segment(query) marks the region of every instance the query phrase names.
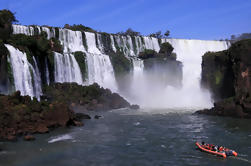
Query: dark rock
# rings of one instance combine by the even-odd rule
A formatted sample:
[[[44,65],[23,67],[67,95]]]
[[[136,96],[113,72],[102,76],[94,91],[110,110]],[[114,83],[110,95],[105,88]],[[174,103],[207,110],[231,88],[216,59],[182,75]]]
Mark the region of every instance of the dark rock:
[[[26,135],[25,137],[24,135],[24,140],[27,141],[31,141],[35,140],[35,137],[32,135]]]
[[[128,108],[132,109],[137,110],[135,109],[140,109],[140,106],[135,104],[132,105]]]
[[[76,113],[75,115],[75,119],[79,121],[81,121],[83,119],[90,119],[92,118],[88,115],[83,113]]]
[[[241,118],[251,118],[251,60],[251,39],[239,41],[233,44],[228,50],[215,53],[207,53],[203,56],[202,71],[202,85],[205,87],[210,89],[216,102],[213,108],[209,110],[205,110],[199,111],[196,113],[215,114],[213,115],[229,116]]]
[[[99,119],[103,116],[97,115],[95,115],[94,117],[95,119]]]
[[[74,120],[73,122],[75,126],[83,126],[84,125],[83,122],[77,121]]]
[[[38,125],[36,130],[37,130],[38,133],[45,133],[49,132],[49,130],[45,125],[41,124],[39,125]]]

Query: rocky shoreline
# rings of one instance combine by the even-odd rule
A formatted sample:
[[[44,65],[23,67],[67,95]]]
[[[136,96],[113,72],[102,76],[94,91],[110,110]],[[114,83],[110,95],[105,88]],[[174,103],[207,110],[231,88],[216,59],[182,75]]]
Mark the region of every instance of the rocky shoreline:
[[[35,97],[33,100],[28,96],[21,96],[19,91],[18,91],[11,95],[0,95],[0,140],[15,141],[20,135],[26,140],[33,140],[36,138],[32,135],[37,133],[41,134],[46,133],[58,127],[77,126],[82,126],[83,124],[82,119],[90,119],[90,116],[86,115],[85,111],[102,111],[127,107],[138,108],[138,105],[130,105],[127,101],[117,94],[107,89],[101,88],[97,83],[89,86],[81,86],[74,83],[56,83],[44,88],[44,95],[39,103]],[[73,106],[81,106],[83,111],[80,113],[75,113],[71,107]]]

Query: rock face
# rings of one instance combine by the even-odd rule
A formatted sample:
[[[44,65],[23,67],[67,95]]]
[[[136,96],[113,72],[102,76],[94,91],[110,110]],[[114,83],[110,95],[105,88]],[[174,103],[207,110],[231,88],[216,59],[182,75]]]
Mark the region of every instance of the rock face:
[[[64,102],[70,105],[80,105],[87,109],[88,110],[106,110],[122,108],[131,106],[130,105],[130,104],[118,94],[117,93],[113,93],[108,89],[101,88],[98,84],[94,83],[93,85],[87,86],[81,86],[75,83],[70,83],[72,84],[66,83],[56,83],[49,86],[45,87],[43,91],[44,93],[44,97],[48,100],[52,102]]]
[[[75,125],[74,121],[78,122],[75,117],[74,113],[66,104],[58,102],[53,102],[51,103],[44,101],[39,102],[35,99],[31,100],[30,96],[21,96],[19,91],[9,96],[1,95],[0,98],[0,139],[14,140],[16,137],[18,135],[38,133],[44,133],[49,132],[50,129],[61,126],[64,127],[70,125]]]
[[[144,72],[148,73],[147,75],[151,76],[151,78],[149,79],[159,80],[164,86],[169,85],[176,87],[181,87],[182,83],[182,64],[181,62],[176,60],[176,55],[177,54],[173,53],[172,54],[173,48],[168,42],[161,44],[159,53],[157,53],[153,50],[144,50],[146,51],[140,53],[138,57],[144,60]]]
[[[214,107],[210,110],[199,111],[198,113],[203,113],[217,115],[230,116],[246,118],[251,118],[251,40],[249,39],[247,40],[243,40],[235,43],[226,51],[214,53],[208,53],[203,57],[202,72],[202,84],[212,90],[213,94],[217,101],[214,105]]]

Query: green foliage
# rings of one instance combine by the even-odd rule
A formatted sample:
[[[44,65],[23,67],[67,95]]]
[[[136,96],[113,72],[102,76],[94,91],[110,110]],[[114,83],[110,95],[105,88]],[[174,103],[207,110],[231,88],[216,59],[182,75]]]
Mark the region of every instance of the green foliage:
[[[56,39],[59,39],[59,28],[57,27],[55,27],[55,35]]]
[[[14,78],[12,70],[11,63],[9,62],[7,62],[7,72],[8,78],[10,82],[10,85],[14,87]]]
[[[231,35],[231,36],[230,40],[234,42],[241,41],[239,40],[251,39],[251,33],[243,33],[239,35]]]
[[[215,84],[218,85],[221,83],[222,79],[222,73],[220,71],[216,71],[215,74]]]
[[[89,77],[87,77],[88,75],[87,71],[86,56],[84,52],[78,51],[76,52],[74,52],[74,54],[75,58],[79,65],[82,75],[83,80],[85,80]]]
[[[0,39],[1,39],[5,41],[9,38],[12,33],[12,23],[17,22],[17,21],[14,15],[11,11],[4,9],[5,10],[0,10]]]
[[[115,54],[116,53],[110,54],[110,56],[111,62],[114,69],[115,74],[116,78],[120,76],[121,75],[127,74],[130,73],[130,72],[132,68],[133,67],[131,62],[122,54],[124,53],[118,52]]]
[[[115,34],[119,35],[128,36],[126,35],[133,36],[140,36],[141,35],[140,32],[137,32],[132,29],[133,28],[129,28],[124,32],[122,31]]]
[[[150,37],[154,37],[159,39],[164,37],[163,36],[161,33],[161,31],[156,31],[158,32],[149,34]]]
[[[6,55],[8,55],[9,51],[8,53],[8,49],[4,46],[4,44],[3,40],[0,39],[0,63],[1,61],[1,56]]]
[[[101,35],[101,41],[103,44],[105,53],[108,54],[110,54],[110,52],[113,52],[112,45],[111,46],[111,41],[110,34],[102,32]]]
[[[148,49],[146,49],[142,52],[140,52],[138,57],[141,59],[146,59],[151,58],[157,55],[157,52],[154,50]]]
[[[165,37],[168,37],[170,35],[170,31],[168,30],[164,33]]]
[[[87,32],[91,32],[96,33],[97,31],[89,27],[87,27],[81,24],[74,24],[72,25],[66,24],[65,23],[64,28],[69,29],[75,31],[82,31],[83,33],[83,31]]]
[[[160,46],[160,50],[159,53],[165,54],[169,56],[172,52],[174,48],[173,48],[171,44],[167,42],[164,43],[163,42]]]

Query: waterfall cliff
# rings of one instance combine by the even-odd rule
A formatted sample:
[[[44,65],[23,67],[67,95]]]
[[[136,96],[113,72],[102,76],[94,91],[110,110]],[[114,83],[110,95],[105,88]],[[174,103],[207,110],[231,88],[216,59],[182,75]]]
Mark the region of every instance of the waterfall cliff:
[[[54,73],[48,73],[48,64],[46,64],[46,73],[47,85],[51,81],[48,79],[50,75],[54,75],[54,81],[59,82],[75,82],[82,85],[96,82],[102,86],[113,90],[119,92],[117,81],[115,77],[114,64],[112,64],[110,54],[122,54],[133,63],[132,78],[128,79],[131,83],[128,83],[128,93],[132,93],[127,98],[133,97],[129,101],[148,107],[190,107],[210,107],[212,104],[209,92],[200,88],[201,59],[202,55],[208,51],[219,51],[227,49],[229,46],[227,42],[221,41],[184,40],[182,39],[158,39],[153,37],[133,36],[125,36],[99,33],[74,31],[68,29],[60,28],[32,26],[13,25],[14,34],[34,35],[43,32],[47,33],[47,38],[57,38],[61,43],[63,47],[63,54],[58,53],[54,53]],[[148,77],[144,69],[143,61],[137,58],[138,54],[146,49],[151,49],[157,52],[160,50],[160,43],[168,42],[174,47],[174,51],[177,55],[177,60],[181,61],[183,65],[183,79],[181,88],[174,87],[167,85],[158,89],[153,86],[158,85],[161,79],[155,79],[159,76]],[[87,71],[85,74],[80,70],[81,66],[75,58],[74,52],[82,51],[86,61]],[[47,63],[47,59],[45,59],[45,63]],[[173,78],[169,74],[168,77]],[[85,76],[88,78],[81,78]],[[150,95],[150,89],[152,90]]]

